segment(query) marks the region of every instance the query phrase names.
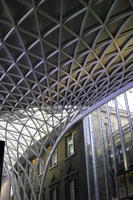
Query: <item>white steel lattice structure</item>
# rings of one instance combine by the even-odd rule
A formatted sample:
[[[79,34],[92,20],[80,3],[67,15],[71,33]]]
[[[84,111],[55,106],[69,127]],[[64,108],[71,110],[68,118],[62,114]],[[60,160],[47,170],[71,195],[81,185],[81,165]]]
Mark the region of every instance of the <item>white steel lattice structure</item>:
[[[26,189],[26,183],[30,178],[27,173],[27,168],[24,169],[20,162],[20,157],[26,161],[27,165],[31,164],[28,158],[31,151],[35,155],[39,158],[44,149],[49,155],[45,145],[48,140],[52,147],[58,143],[59,136],[77,120],[85,115],[100,102],[106,101],[113,96],[133,86],[133,4],[132,0],[74,0],[71,2],[68,0],[16,0],[1,0],[0,3],[0,99],[0,139],[6,141],[4,169],[6,174],[13,180],[12,186],[18,200],[21,198],[17,185],[16,175],[24,193],[24,198],[28,200]],[[37,200],[34,184],[29,182],[33,199]],[[25,181],[23,184],[18,174],[20,169],[25,173]],[[31,148],[34,144],[38,144],[36,150]],[[37,172],[35,173],[36,181],[39,181]],[[40,186],[40,194],[42,187],[43,182]],[[51,150],[50,156],[53,154]]]

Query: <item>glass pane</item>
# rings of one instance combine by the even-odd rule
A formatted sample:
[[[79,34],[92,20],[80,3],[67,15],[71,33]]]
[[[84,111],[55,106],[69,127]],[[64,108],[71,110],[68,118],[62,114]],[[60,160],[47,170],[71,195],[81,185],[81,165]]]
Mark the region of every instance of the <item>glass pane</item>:
[[[57,165],[57,148],[52,156],[50,164],[50,167]]]
[[[88,115],[88,125],[86,121],[85,127],[88,127],[88,133],[84,128],[84,132],[90,136],[91,142],[87,145],[88,153],[88,158],[87,156],[88,164],[88,169],[89,173],[88,181],[89,183],[91,200],[100,199],[100,200],[115,199],[119,199],[123,200],[128,199],[133,199],[133,178],[132,174],[133,168],[133,109],[132,102],[133,98],[132,94],[133,94],[132,90],[124,93],[113,99],[106,104],[100,107]]]
[[[73,144],[69,146],[69,155],[73,155],[74,153],[74,151]]]
[[[74,154],[74,148],[73,135],[69,135],[68,137],[67,135],[66,142],[67,154],[67,158],[68,157]]]

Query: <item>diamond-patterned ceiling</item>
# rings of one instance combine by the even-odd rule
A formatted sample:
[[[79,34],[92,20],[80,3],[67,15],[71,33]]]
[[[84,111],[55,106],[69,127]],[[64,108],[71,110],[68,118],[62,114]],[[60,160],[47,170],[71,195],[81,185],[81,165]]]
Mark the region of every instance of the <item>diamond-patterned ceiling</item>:
[[[72,0],[72,3],[68,0],[13,0],[1,0],[0,3],[0,99],[1,111],[13,111],[14,109],[44,105],[52,106],[57,105],[90,106],[120,88],[133,81],[133,58],[132,54],[133,50],[133,0]]]

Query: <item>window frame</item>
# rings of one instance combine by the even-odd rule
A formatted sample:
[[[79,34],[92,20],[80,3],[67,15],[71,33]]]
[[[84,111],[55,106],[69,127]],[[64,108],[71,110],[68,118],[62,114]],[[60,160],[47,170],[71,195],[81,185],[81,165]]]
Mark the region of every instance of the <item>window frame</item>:
[[[66,159],[72,157],[74,154],[75,156],[75,148],[74,135],[73,133],[68,133],[70,134],[66,135],[65,140],[65,157]],[[72,144],[69,144],[70,141],[69,138],[72,137]],[[73,153],[70,153],[71,150],[70,149],[71,145],[73,149]]]
[[[29,165],[28,174],[29,178],[32,180],[34,175],[34,171],[37,165],[38,159],[37,157],[32,157],[34,158],[30,159],[31,164]]]
[[[67,175],[69,176],[65,178],[65,194],[66,200],[71,200],[70,193],[70,184],[73,180],[74,184],[74,188],[75,194],[74,193],[75,197],[74,200],[78,200],[79,199],[78,190],[78,175],[79,174],[75,173],[73,174]]]
[[[44,160],[42,158],[38,161],[38,175],[41,176],[43,174],[43,171],[44,171]],[[41,167],[41,168],[40,168]],[[41,170],[40,170],[41,169]]]
[[[58,166],[58,154],[57,147],[56,149],[51,157],[50,164],[49,163],[50,167],[49,168],[51,169],[57,166]],[[56,162],[53,162],[53,159],[55,159],[55,154],[56,156]]]
[[[57,200],[60,200],[60,186],[59,182],[60,181],[56,182],[50,185],[49,188],[49,200],[54,200],[55,200],[55,199],[53,199],[53,191],[56,191],[56,199]]]

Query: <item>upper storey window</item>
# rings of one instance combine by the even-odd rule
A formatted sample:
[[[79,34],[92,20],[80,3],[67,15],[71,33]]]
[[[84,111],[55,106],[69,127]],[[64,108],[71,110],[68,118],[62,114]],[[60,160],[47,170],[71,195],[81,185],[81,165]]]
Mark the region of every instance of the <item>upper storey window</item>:
[[[50,168],[53,168],[51,167],[57,166],[57,149],[56,149],[51,158],[50,164]]]
[[[44,170],[44,161],[43,160],[39,160],[38,167],[38,172],[39,176],[42,175],[42,174]]]
[[[31,179],[32,179],[34,175],[34,171],[38,160],[37,158],[33,158],[31,161],[31,164],[29,168],[29,175]]]
[[[68,134],[70,135],[66,136],[66,146],[65,144],[66,148],[66,157],[69,157],[73,155],[74,153],[74,139],[73,134]]]

